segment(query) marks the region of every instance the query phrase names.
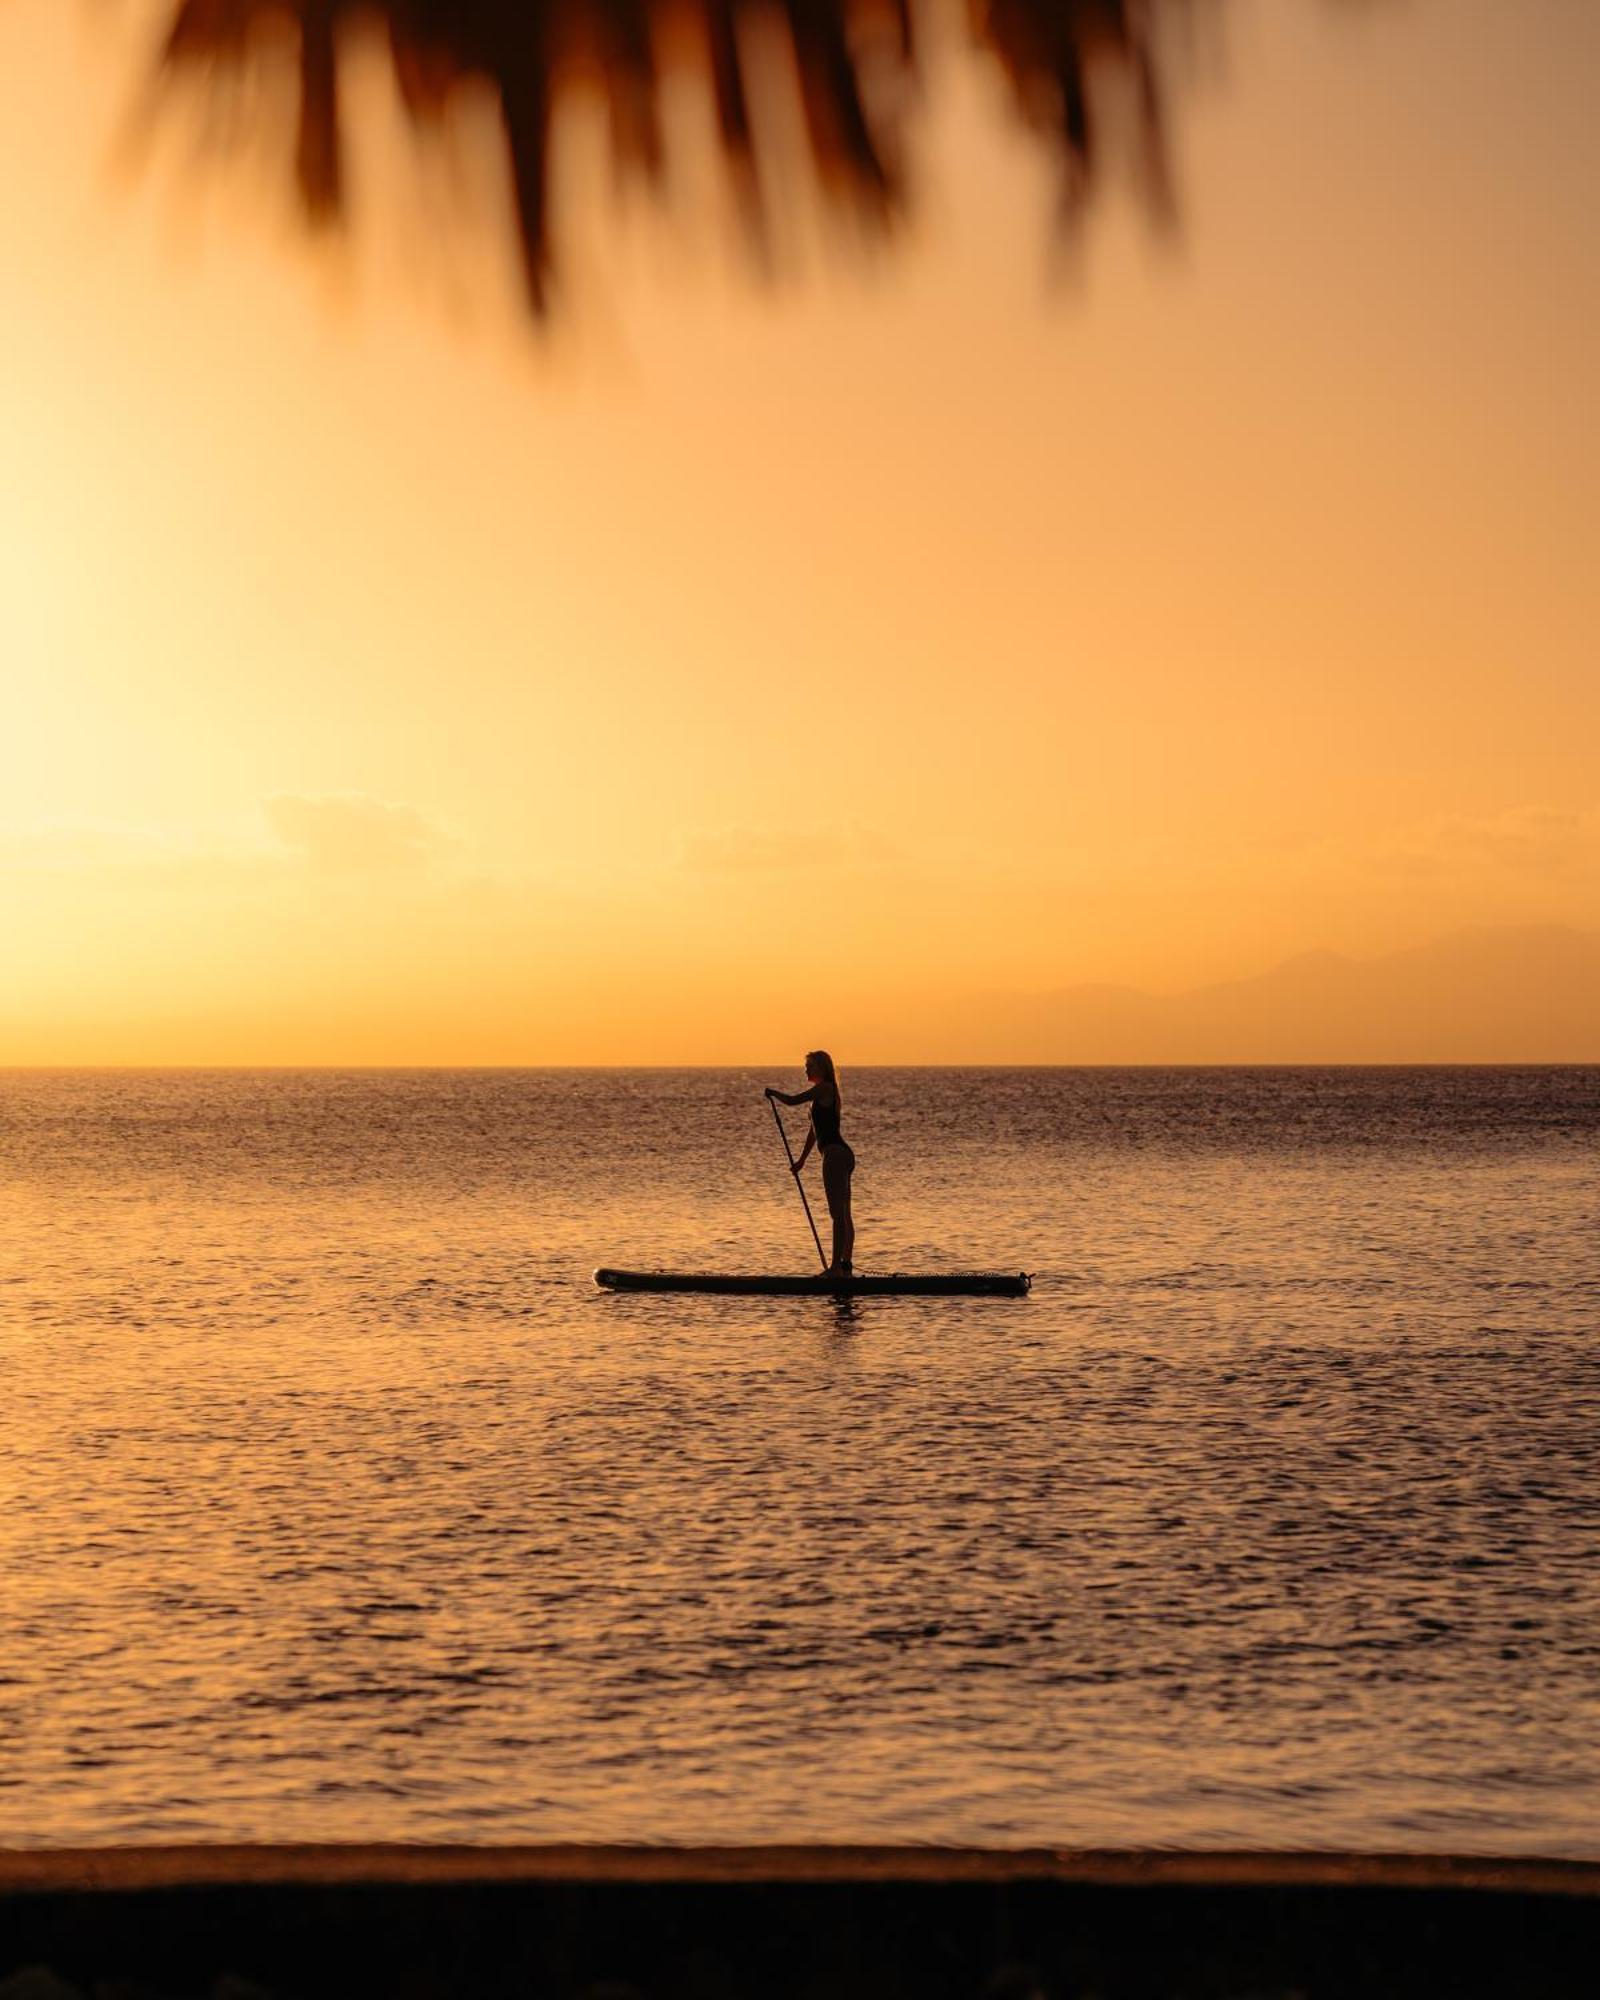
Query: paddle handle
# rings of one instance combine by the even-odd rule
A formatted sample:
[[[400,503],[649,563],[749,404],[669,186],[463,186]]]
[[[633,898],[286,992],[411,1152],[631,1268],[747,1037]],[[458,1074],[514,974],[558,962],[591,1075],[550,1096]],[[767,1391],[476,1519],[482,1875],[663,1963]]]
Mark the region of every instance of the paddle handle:
[[[778,1128],[793,1179],[800,1196],[816,1247],[823,1271],[827,1271],[828,1261],[823,1249],[803,1183],[797,1171],[794,1157],[781,1116],[776,1099],[769,1096],[768,1101]]]

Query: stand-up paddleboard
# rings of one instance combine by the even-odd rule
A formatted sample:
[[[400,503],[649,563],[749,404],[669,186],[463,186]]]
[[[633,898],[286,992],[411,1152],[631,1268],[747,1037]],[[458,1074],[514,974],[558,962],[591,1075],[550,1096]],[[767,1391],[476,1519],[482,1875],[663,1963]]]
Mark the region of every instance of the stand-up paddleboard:
[[[1025,1296],[1032,1283],[1027,1273],[980,1272],[857,1274],[840,1281],[824,1273],[807,1275],[658,1272],[632,1271],[602,1267],[594,1272],[595,1283],[602,1288],[617,1291],[775,1295],[868,1296],[904,1295],[921,1296]]]

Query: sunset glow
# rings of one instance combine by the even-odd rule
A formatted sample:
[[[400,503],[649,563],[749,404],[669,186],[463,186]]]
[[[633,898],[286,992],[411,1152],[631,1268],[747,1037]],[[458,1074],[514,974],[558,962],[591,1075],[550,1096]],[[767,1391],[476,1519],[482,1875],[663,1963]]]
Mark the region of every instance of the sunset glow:
[[[1465,932],[1525,931],[1482,957],[1562,984],[1595,959],[1549,935],[1600,932],[1596,325],[1597,15],[1559,0],[1240,8],[1174,108],[1183,227],[1170,241],[1116,194],[1087,224],[1079,273],[1056,283],[1049,176],[971,65],[934,65],[913,225],[881,261],[806,252],[767,290],[703,232],[594,203],[596,233],[552,328],[531,330],[485,228],[447,254],[404,215],[410,157],[377,126],[352,234],[341,247],[305,243],[260,161],[190,181],[182,117],[157,128],[137,168],[123,154],[145,46],[136,20],[21,0],[1,10],[0,674],[1,1063],[482,1063],[744,1061],[834,1040],[856,1060],[1112,1060],[1120,1046],[1026,1013],[1025,997],[1101,982],[1169,993],[1254,976],[1307,951],[1379,959]],[[1340,1045],[1337,998],[1290,1000],[1325,1042],[1216,1043],[1214,1053],[1600,1059],[1600,1012],[1496,1014],[1484,975],[1434,1032],[1421,1012],[1392,1048]],[[1025,1023],[998,1043],[974,1026],[995,994]],[[1127,1050],[1135,1061],[1199,1052],[1177,1032]]]

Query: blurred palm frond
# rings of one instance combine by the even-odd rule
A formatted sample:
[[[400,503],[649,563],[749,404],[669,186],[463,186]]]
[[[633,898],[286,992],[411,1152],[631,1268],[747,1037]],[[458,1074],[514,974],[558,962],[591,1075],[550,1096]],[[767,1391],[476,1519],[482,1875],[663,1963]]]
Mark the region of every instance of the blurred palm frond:
[[[543,309],[551,263],[549,192],[552,122],[560,91],[576,73],[599,79],[605,97],[613,157],[622,171],[657,185],[663,176],[662,89],[665,60],[688,61],[708,85],[721,157],[754,234],[763,234],[771,201],[760,170],[765,134],[752,71],[775,26],[789,59],[809,166],[830,201],[883,225],[900,213],[906,193],[901,130],[927,35],[907,0],[177,0],[163,55],[166,70],[240,70],[293,47],[298,62],[296,172],[306,214],[325,221],[343,212],[347,109],[341,101],[339,48],[347,30],[376,23],[386,42],[401,103],[417,127],[440,123],[459,88],[487,85],[499,105],[530,298]],[[1094,78],[1113,73],[1131,82],[1137,152],[1147,196],[1160,206],[1167,190],[1155,39],[1156,16],[1185,0],[964,0],[971,40],[998,62],[1020,115],[1061,157],[1065,205],[1073,209],[1095,182],[1102,148]]]

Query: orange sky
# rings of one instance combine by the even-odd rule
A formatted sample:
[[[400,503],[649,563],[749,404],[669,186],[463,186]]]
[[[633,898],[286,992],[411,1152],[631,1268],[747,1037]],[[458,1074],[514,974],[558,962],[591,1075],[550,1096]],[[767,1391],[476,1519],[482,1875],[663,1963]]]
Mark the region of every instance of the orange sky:
[[[1116,980],[1164,991],[1250,974],[1308,948],[1376,955],[1484,924],[1600,925],[1600,718],[1596,505],[1600,12],[1574,0],[1426,0],[1362,9],[1258,1],[1223,11],[1223,53],[1175,104],[1183,237],[1167,245],[1115,194],[1092,219],[1076,277],[1052,281],[1049,171],[1006,122],[992,78],[953,59],[934,65],[918,217],[892,258],[865,267],[801,246],[802,275],[763,293],[717,252],[714,229],[590,215],[565,320],[542,342],[517,320],[489,230],[441,242],[406,218],[412,163],[378,138],[358,174],[359,226],[343,251],[308,249],[260,162],[195,181],[180,117],[134,173],[117,152],[139,65],[141,15],[12,0],[0,12],[0,926],[0,1062],[657,1061],[768,1058],[851,1032],[856,1061],[922,1056],[943,1021],[958,1045],[972,997]]]

